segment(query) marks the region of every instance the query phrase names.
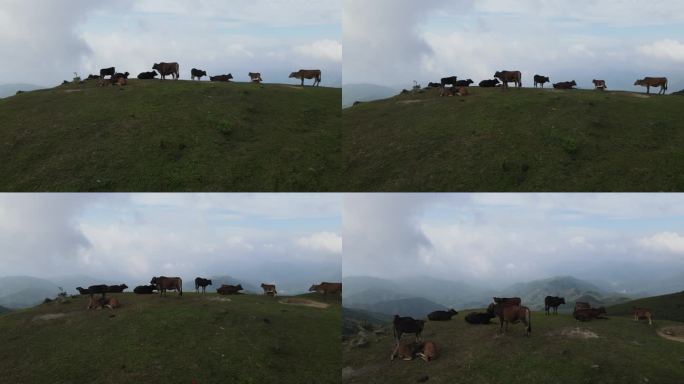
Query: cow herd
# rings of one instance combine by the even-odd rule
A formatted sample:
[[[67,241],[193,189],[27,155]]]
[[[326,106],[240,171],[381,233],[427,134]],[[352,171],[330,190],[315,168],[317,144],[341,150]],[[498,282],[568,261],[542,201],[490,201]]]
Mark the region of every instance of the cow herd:
[[[437,358],[437,345],[433,341],[424,342],[421,336],[427,321],[410,317],[395,315],[392,322],[393,336],[395,344],[390,359],[399,358],[405,360],[411,360],[419,356],[427,361]],[[485,312],[472,312],[465,316],[465,322],[472,325],[489,324],[491,319],[498,318],[500,326],[498,334],[505,335],[509,324],[522,323],[525,327],[525,335],[530,337],[532,332],[531,321],[532,311],[527,307],[522,305],[522,300],[518,297],[503,298],[495,297]],[[578,321],[588,321],[596,319],[605,319],[606,311],[604,307],[594,308],[587,302],[576,302],[572,315]],[[557,315],[558,306],[566,304],[564,297],[548,296],[544,300],[545,315]],[[430,321],[448,321],[459,313],[453,309],[447,311],[435,311],[428,314],[426,319]],[[633,307],[632,312],[635,322],[645,318],[652,326],[652,313],[650,309]],[[406,334],[411,334],[415,335],[415,340],[408,343],[401,343],[401,337]]]
[[[464,96],[468,94],[464,89],[475,83],[472,79],[462,80],[458,80],[457,76],[443,77],[440,82],[429,82],[428,88],[441,88],[440,96],[452,96],[459,95]],[[488,88],[501,87],[503,90],[509,88],[509,83],[513,83],[516,88],[522,88],[522,73],[519,71],[512,71],[505,70],[494,73],[494,79],[481,81],[478,85],[482,88]],[[647,88],[647,94],[650,94],[650,87],[660,87],[659,94],[663,94],[667,91],[668,81],[666,77],[647,77],[635,81],[634,86],[642,86]],[[576,80],[552,83],[553,89],[576,89],[577,85]],[[552,82],[548,76],[534,75],[534,88],[544,88],[544,84]],[[607,88],[605,80],[592,79],[595,90],[606,90]]]

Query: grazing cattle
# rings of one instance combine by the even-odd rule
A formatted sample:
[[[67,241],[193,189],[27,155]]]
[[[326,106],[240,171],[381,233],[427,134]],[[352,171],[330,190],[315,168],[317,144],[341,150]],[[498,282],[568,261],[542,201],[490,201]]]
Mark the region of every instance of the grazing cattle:
[[[342,293],[342,283],[321,282],[321,284],[314,284],[309,288],[309,292],[313,292],[313,291],[324,294],[324,295]]]
[[[154,285],[161,295],[166,293],[167,290],[176,290],[179,292],[179,296],[182,296],[182,279],[179,277],[169,277],[161,276],[159,277],[153,277],[150,282],[150,284]]]
[[[472,312],[465,316],[465,321],[470,324],[490,324],[490,320],[496,316],[495,314],[486,312],[484,313]]]
[[[116,73],[115,71],[115,67],[111,67],[109,68],[105,68],[100,70],[100,79],[104,79],[105,76],[112,76]]]
[[[321,82],[321,76],[322,74],[320,70],[304,70],[300,69],[300,70],[296,72],[292,72],[289,76],[289,78],[294,78],[301,79],[301,86],[304,87],[304,79],[314,79],[313,87],[319,86]]]
[[[90,292],[91,296],[94,294],[102,294],[102,297],[104,297],[106,292],[107,292],[108,286],[103,284],[99,284],[101,285],[92,285],[88,287],[88,292]]]
[[[587,321],[593,319],[605,319],[605,317],[601,317],[602,314],[606,314],[605,307],[600,307],[598,308],[587,308],[579,309],[573,312],[573,317],[580,321]]]
[[[425,321],[423,320],[417,320],[410,317],[401,317],[395,314],[393,321],[393,330],[394,338],[397,344],[398,345],[401,338],[403,334],[410,333],[415,333],[416,341],[420,341]]]
[[[587,309],[591,308],[591,307],[590,303],[586,302],[576,302],[575,304],[574,311],[576,311],[582,309]]]
[[[573,80],[574,81],[566,82],[561,82],[553,84],[553,87],[556,89],[575,89],[573,88],[577,85],[575,81]]]
[[[156,71],[152,71],[150,72],[144,72],[140,73],[137,77],[138,79],[143,80],[155,79],[156,75],[157,77],[158,75]]]
[[[593,79],[592,82],[597,90],[603,90],[607,89],[606,82],[603,80],[599,80]]]
[[[263,81],[260,73],[255,73],[249,72],[248,76],[249,75],[251,82],[254,82],[259,83]]]
[[[500,82],[498,79],[495,79],[491,80],[484,80],[479,83],[479,87],[488,88],[492,87],[492,88],[497,86]]]
[[[442,86],[440,83],[436,83],[430,82],[429,83],[427,87],[430,88],[438,88]]]
[[[227,74],[229,75],[210,76],[210,81],[215,82],[228,82],[233,78],[232,74]]]
[[[508,83],[513,81],[517,88],[522,88],[522,80],[521,82],[522,75],[520,71],[497,71],[494,76],[496,78],[500,80],[503,84],[502,88],[504,89],[508,88]]]
[[[458,312],[453,309],[448,310],[450,311],[435,311],[428,314],[427,316],[430,321],[447,321],[451,320],[452,317],[458,314]]]
[[[264,294],[275,296],[277,295],[277,293],[276,286],[273,284],[266,284],[262,283],[261,285],[262,291],[263,289]]]
[[[79,293],[81,295],[89,295],[90,293],[90,291],[81,287],[77,287],[76,289]]]
[[[468,80],[462,80],[456,81],[455,86],[460,87],[469,87],[471,83],[472,84],[475,82],[471,79],[466,79]]]
[[[158,71],[161,76],[161,79],[164,81],[166,76],[171,75],[173,79],[178,80],[179,76],[179,64],[175,62],[167,63],[162,62],[160,63],[155,63],[151,69]]]
[[[410,361],[413,360],[417,352],[421,350],[421,344],[416,342],[411,342],[409,343],[402,343],[397,347],[395,349],[391,357],[392,362],[395,358],[399,358],[406,361]]]
[[[193,68],[191,70],[191,79],[194,80],[196,76],[197,80],[201,81],[201,77],[203,77],[207,76],[207,75],[206,71],[201,70]]]
[[[632,307],[632,312],[634,316],[634,321],[640,321],[638,320],[644,318],[648,319],[649,325],[652,325],[652,314],[649,308],[642,308]]]
[[[210,279],[206,279],[199,277],[198,276],[195,280],[196,293],[199,293],[199,288],[201,287],[202,289],[202,293],[205,293],[206,288],[208,285],[212,285],[212,281]]]
[[[499,304],[505,305],[505,306],[509,305],[513,305],[520,306],[521,304],[521,300],[519,297],[507,298],[503,298],[493,297],[493,299],[494,303]]]
[[[121,285],[116,285],[108,286],[106,292],[109,293],[122,293],[124,290],[128,288],[129,287],[125,284],[119,284]]]
[[[456,94],[456,88],[454,87],[442,87],[440,93],[440,97],[448,97],[455,96]]]
[[[553,308],[553,313],[557,315],[558,307],[559,305],[566,304],[564,298],[562,297],[547,296],[546,298],[545,296],[545,314],[547,315],[551,314],[549,312],[550,308]]]
[[[217,293],[223,295],[235,294],[239,294],[239,291],[244,289],[243,288],[240,284],[236,285],[227,285],[223,284],[222,286],[217,289]]]
[[[441,86],[444,87],[447,85],[450,85],[455,86],[458,80],[457,81],[457,76],[453,76],[449,77],[446,77],[441,79],[440,82]]]
[[[134,293],[137,294],[153,294],[156,287],[155,285],[144,285],[142,286],[138,286],[134,288]]]
[[[539,75],[535,75],[534,78],[534,85],[536,89],[540,83],[542,88],[544,88],[544,84],[551,81],[550,80],[549,77]]]
[[[415,355],[419,357],[425,361],[428,362],[437,358],[438,356],[438,350],[437,346],[434,342],[430,341],[425,341],[422,345],[420,349]]]
[[[647,94],[650,94],[650,87],[660,87],[661,89],[657,94],[665,94],[668,88],[668,79],[665,77],[645,77],[644,79],[638,80],[633,84],[636,86],[647,86]]]
[[[526,327],[526,336],[531,335],[531,312],[529,308],[518,305],[498,303],[492,303],[488,308],[488,312],[497,316],[500,321],[500,333],[503,334],[507,333],[508,324],[511,323],[515,324],[521,321]]]

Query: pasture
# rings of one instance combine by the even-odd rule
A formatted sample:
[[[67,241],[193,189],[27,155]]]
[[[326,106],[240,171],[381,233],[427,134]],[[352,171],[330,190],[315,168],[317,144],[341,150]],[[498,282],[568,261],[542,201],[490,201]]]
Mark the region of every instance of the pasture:
[[[99,87],[97,79],[83,84],[69,84],[50,89],[30,92],[0,100],[0,175],[0,191],[124,191],[128,192],[147,191],[181,192],[186,191],[332,191],[340,189],[341,89],[270,84],[193,82],[185,81],[130,80],[125,87]]]
[[[684,124],[681,117],[682,99],[674,96],[660,96],[623,92],[584,90],[510,89],[470,87],[468,97],[439,97],[439,89],[428,90],[423,93],[399,95],[388,99],[365,103],[343,110],[343,146],[345,189],[349,191],[480,191],[545,192],[562,191],[679,191],[684,189]]]
[[[656,334],[656,329],[669,325],[683,324],[670,321],[656,321],[652,327],[644,322],[637,323],[626,317],[609,316],[609,320],[598,320],[581,323],[568,315],[544,316],[543,312],[534,312],[532,316],[532,337],[524,337],[524,326],[520,324],[510,325],[507,336],[498,336],[498,320],[494,319],[491,325],[469,325],[463,320],[469,310],[463,310],[449,322],[427,322],[423,334],[423,340],[436,342],[441,349],[441,357],[428,363],[419,359],[411,361],[396,360],[391,362],[389,358],[394,345],[390,328],[386,335],[371,335],[369,344],[365,347],[343,346],[343,383],[397,384],[422,382],[433,383],[525,384],[546,383],[564,384],[597,383],[611,384],[642,383],[677,384],[684,382],[684,343],[665,340]],[[413,335],[406,335],[401,339],[406,342],[413,340]]]
[[[340,300],[329,300],[327,308],[282,304],[277,301],[289,298],[258,295],[242,295],[222,296],[211,294],[200,295],[189,292],[180,297],[173,293],[161,299],[158,295],[108,294],[121,300],[122,307],[114,311],[108,310],[86,311],[87,297],[79,297],[66,304],[46,304],[0,316],[0,375],[4,382],[17,383],[224,383],[248,384],[267,383],[336,383],[340,381],[340,359],[339,334],[341,326]],[[319,295],[302,295],[288,299],[323,301]]]

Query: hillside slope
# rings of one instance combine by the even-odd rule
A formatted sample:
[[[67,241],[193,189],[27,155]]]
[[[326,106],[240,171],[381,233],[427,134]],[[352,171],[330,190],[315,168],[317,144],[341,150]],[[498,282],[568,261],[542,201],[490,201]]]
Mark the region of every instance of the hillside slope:
[[[345,188],[351,191],[679,191],[684,190],[684,125],[681,117],[682,99],[675,96],[651,96],[622,92],[603,92],[583,90],[567,91],[525,89],[504,92],[500,89],[482,89],[474,87],[469,97],[440,97],[437,89],[414,95],[410,94],[362,104],[343,111],[343,136],[344,172],[347,177]]]
[[[355,338],[343,343],[343,383],[360,383],[387,384],[415,383],[427,376],[427,383],[537,384],[548,383],[566,384],[587,383],[603,383],[607,384],[640,383],[679,384],[684,382],[682,363],[684,356],[684,343],[665,340],[655,333],[660,326],[683,324],[663,321],[653,327],[644,322],[637,323],[626,317],[612,317],[608,320],[579,323],[568,315],[546,316],[536,311],[532,318],[532,337],[524,337],[524,328],[521,324],[511,325],[507,336],[498,336],[498,324],[473,326],[463,322],[464,311],[448,322],[427,322],[422,339],[436,342],[441,351],[441,357],[428,363],[421,360],[407,361],[389,359],[393,346],[391,331],[363,333],[369,343],[361,347],[354,347]],[[408,335],[402,339],[408,343],[414,336]]]
[[[654,320],[660,319],[684,322],[684,291],[678,293],[638,299],[612,306],[607,308],[608,313],[619,315],[631,315],[632,307],[649,308],[653,313]]]
[[[0,190],[9,191],[326,191],[339,189],[341,160],[340,144],[341,90],[332,88],[305,88],[273,84],[219,83],[180,81],[147,81],[131,80],[128,86],[100,88],[95,81],[30,92],[0,100],[0,142],[3,148],[0,152]]]
[[[75,298],[68,304],[46,304],[0,316],[0,376],[5,382],[26,383],[242,383],[337,383],[340,379],[340,346],[341,312],[339,301],[329,300],[330,307],[324,309],[279,303],[284,297],[273,298],[260,295],[218,296],[214,294],[199,295],[187,292],[182,298],[172,293],[165,297],[153,295],[116,294],[123,306],[114,312],[108,310],[86,311],[86,298]],[[316,296],[308,295],[300,298],[321,300]]]

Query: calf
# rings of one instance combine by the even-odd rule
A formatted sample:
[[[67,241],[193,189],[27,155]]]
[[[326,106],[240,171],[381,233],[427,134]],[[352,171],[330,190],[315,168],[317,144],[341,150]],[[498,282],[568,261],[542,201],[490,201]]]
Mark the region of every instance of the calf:
[[[118,73],[114,74],[111,78],[111,80],[113,83],[117,83],[119,79],[123,78],[127,80],[129,75],[130,75],[129,72],[124,72],[126,73]]]
[[[248,74],[250,78],[251,82],[259,83],[263,81],[260,73],[255,73],[249,72]]]
[[[606,319],[600,315],[606,314],[605,307],[600,307],[598,308],[590,308],[580,309],[573,312],[573,317],[580,321],[586,321],[594,319]]]
[[[644,318],[648,319],[649,325],[652,325],[652,314],[649,308],[642,308],[632,307],[632,312],[634,316],[634,321],[639,321],[639,319]]]
[[[603,90],[607,89],[606,82],[603,80],[599,80],[593,79],[592,82],[597,90]]]
[[[465,321],[470,324],[490,324],[490,320],[496,316],[495,314],[486,312],[482,313],[472,312],[465,316]]]
[[[87,309],[99,309],[108,308],[113,310],[120,307],[120,302],[115,298],[95,298],[91,297],[88,304]]]
[[[196,77],[198,81],[201,81],[201,77],[203,77],[207,76],[207,75],[206,71],[201,70],[193,68],[191,70],[191,79],[194,80],[195,78]]]
[[[134,293],[137,294],[153,294],[155,289],[156,289],[156,286],[152,285],[145,285],[141,286],[138,286],[134,288]]]
[[[201,286],[202,290],[202,293],[205,293],[206,288],[208,285],[212,285],[212,281],[210,279],[200,278],[202,277],[198,277],[195,279],[196,293],[199,293],[199,289]]]
[[[430,321],[447,321],[451,320],[452,317],[458,314],[458,312],[453,309],[448,310],[450,311],[435,311],[428,314],[427,316]]]
[[[442,87],[440,93],[440,97],[448,97],[455,96],[456,94],[456,88],[454,87]]]
[[[539,75],[535,75],[534,78],[534,85],[536,89],[539,83],[543,89],[544,88],[544,84],[551,81],[550,80],[549,77]]]
[[[222,285],[217,289],[217,293],[222,295],[239,294],[239,291],[244,289],[243,288],[240,283],[236,286],[232,285],[224,285],[226,284]]]
[[[484,80],[479,83],[479,87],[488,88],[492,88],[497,86],[500,82],[498,79],[493,79],[491,80]]]
[[[408,343],[401,343],[393,352],[391,356],[391,360],[392,362],[395,358],[399,358],[406,361],[410,361],[413,360],[416,354],[421,348],[421,344],[414,342]]]
[[[261,285],[262,291],[263,289],[264,294],[269,295],[276,296],[277,294],[276,286],[273,284],[266,284],[262,283]]]
[[[158,75],[156,71],[152,71],[150,72],[144,72],[140,73],[137,77],[138,79],[143,80],[155,79],[156,75],[157,77]]]
[[[472,84],[475,82],[471,79],[466,79],[468,80],[462,80],[456,81],[456,82],[455,86],[460,87],[469,87],[471,83]]]
[[[227,74],[229,75],[210,76],[210,81],[215,82],[228,82],[233,78],[232,74]]]
[[[415,355],[419,357],[425,361],[428,362],[437,358],[438,356],[438,349],[435,343],[430,341],[428,341],[422,344],[422,348]]]

